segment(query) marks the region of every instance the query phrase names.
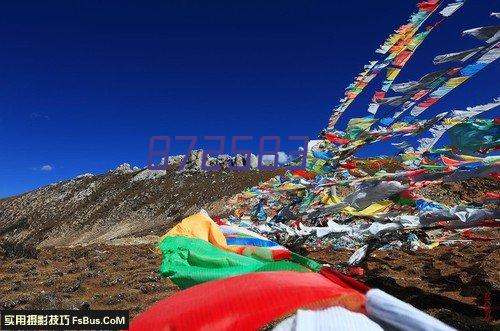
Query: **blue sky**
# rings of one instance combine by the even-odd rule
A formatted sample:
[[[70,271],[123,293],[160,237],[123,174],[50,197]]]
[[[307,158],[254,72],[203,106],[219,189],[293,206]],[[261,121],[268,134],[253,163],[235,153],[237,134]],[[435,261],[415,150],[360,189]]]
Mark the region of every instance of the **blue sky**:
[[[278,135],[285,141],[288,135],[315,136],[326,124],[332,108],[364,64],[375,57],[374,51],[390,32],[403,23],[415,9],[415,1],[215,1],[85,1],[14,1],[0,5],[1,80],[0,99],[0,197],[10,196],[87,172],[103,173],[123,162],[141,166],[146,165],[149,139],[152,135],[225,135],[229,141],[234,135]],[[404,69],[397,82],[420,78],[424,74],[444,67],[431,65],[434,55],[480,46],[480,42],[470,37],[461,37],[461,30],[483,25],[499,24],[498,20],[489,16],[492,11],[500,11],[498,4],[490,0],[472,0],[430,35]],[[439,112],[488,102],[498,95],[499,66],[496,62],[427,111],[427,118]],[[380,84],[376,81],[350,108],[340,122],[341,128],[350,117],[365,116],[369,97]],[[394,153],[387,145],[370,147],[365,154]],[[178,153],[182,153],[182,145],[177,145]]]

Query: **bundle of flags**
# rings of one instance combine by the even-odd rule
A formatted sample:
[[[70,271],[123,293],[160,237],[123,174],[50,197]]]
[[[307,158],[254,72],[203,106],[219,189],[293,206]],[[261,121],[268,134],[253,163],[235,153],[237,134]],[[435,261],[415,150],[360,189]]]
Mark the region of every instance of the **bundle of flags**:
[[[480,225],[499,217],[499,211],[467,205],[447,206],[415,196],[412,190],[432,183],[465,180],[475,177],[498,177],[499,156],[478,157],[475,152],[485,153],[497,149],[500,144],[500,121],[491,119],[474,119],[475,116],[500,105],[499,101],[455,111],[442,113],[426,120],[416,120],[419,115],[457,87],[500,57],[500,26],[488,26],[466,30],[462,34],[474,36],[486,44],[481,47],[435,56],[435,65],[455,61],[461,65],[432,72],[415,81],[393,84],[402,69],[427,36],[464,4],[464,0],[447,1],[429,0],[417,4],[418,11],[410,16],[409,20],[388,37],[376,52],[385,55],[384,59],[370,62],[346,89],[345,96],[334,110],[327,127],[321,134],[322,139],[310,144],[307,153],[306,169],[275,177],[242,193],[238,198],[259,201],[251,207],[240,205],[232,217],[236,221],[214,220],[203,210],[183,220],[164,235],[157,246],[162,256],[160,274],[170,279],[183,290],[159,302],[133,320],[130,327],[137,330],[228,329],[254,330],[288,316],[275,330],[291,330],[320,329],[326,325],[342,329],[355,325],[360,329],[375,330],[389,328],[399,330],[452,330],[447,325],[378,289],[370,289],[366,285],[331,268],[291,251],[279,243],[291,247],[289,239],[314,234],[318,242],[331,235],[335,245],[357,249],[347,263],[355,267],[369,252],[368,239],[395,234],[402,229],[420,229],[443,221],[449,230]],[[360,161],[352,156],[363,146],[391,138],[413,136],[430,130],[431,136],[419,139],[415,150],[407,140],[392,144],[401,151],[397,158],[399,168],[386,172],[391,160],[378,158]],[[350,119],[345,132],[333,128],[339,117],[374,78],[385,69],[386,75],[380,90],[376,91],[368,108],[369,116]],[[401,108],[391,116],[374,119],[381,105]],[[407,237],[412,247],[435,247],[439,241],[425,245],[411,232]],[[354,191],[341,200],[336,194],[336,186],[355,186]],[[436,149],[435,145],[445,132],[449,134],[452,145]],[[440,18],[420,30],[426,21],[439,10]],[[466,228],[462,233],[472,239],[490,240],[476,235]],[[390,89],[401,95],[385,96]],[[489,199],[499,199],[494,193]],[[383,125],[372,129],[377,122]]]
[[[294,253],[282,246],[258,234],[246,229],[229,225],[218,225],[210,218],[206,212],[202,211],[185,219],[174,227],[162,237],[159,247],[164,259],[160,268],[161,275],[168,277],[177,285],[182,288],[217,279],[252,272],[266,271],[289,270],[303,272],[318,271],[321,267],[318,263]]]
[[[386,93],[403,68],[418,48],[432,31],[440,25],[446,18],[450,16],[463,5],[464,0],[456,0],[448,4],[444,9],[440,11],[440,19],[433,23],[425,27],[423,31],[418,32],[422,26],[442,4],[439,0],[428,0],[417,4],[418,11],[412,14],[406,23],[393,32],[375,52],[381,54],[387,54],[383,60],[370,61],[356,77],[354,81],[345,90],[345,95],[334,109],[327,128],[328,131],[333,131],[335,125],[342,114],[352,103],[356,98],[381,71],[386,70],[386,77],[382,84],[382,88],[373,95],[372,102],[368,108],[368,112],[375,115],[379,106],[377,101],[384,98]]]
[[[286,248],[244,228],[217,224],[202,210],[179,223],[163,236],[158,247],[163,257],[160,273],[169,278],[180,287],[185,289],[155,304],[131,321],[130,330],[199,330],[207,328],[221,330],[255,330],[296,312],[297,314],[277,325],[276,330],[305,330],[292,321],[302,321],[309,330],[314,324],[302,315],[307,314],[314,320],[322,316],[323,323],[340,327],[349,327],[353,322],[370,330],[382,330],[380,325],[388,325],[397,330],[419,329],[424,326],[433,330],[454,330],[436,319],[378,289],[371,289],[362,283],[305,257],[290,252]]]

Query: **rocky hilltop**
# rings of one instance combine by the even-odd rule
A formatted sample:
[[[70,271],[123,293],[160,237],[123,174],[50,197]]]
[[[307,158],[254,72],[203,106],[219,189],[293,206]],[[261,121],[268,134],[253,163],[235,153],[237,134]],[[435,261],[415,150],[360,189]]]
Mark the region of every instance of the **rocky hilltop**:
[[[0,240],[4,246],[9,248],[60,246],[96,243],[137,243],[150,242],[181,219],[203,208],[215,215],[225,215],[230,211],[226,202],[228,198],[248,187],[283,171],[232,171],[228,170],[214,171],[199,171],[199,158],[195,157],[188,163],[185,171],[175,171],[179,159],[167,170],[154,170],[134,168],[125,163],[114,170],[102,175],[85,174],[70,180],[50,185],[21,195],[0,200]],[[234,162],[230,159],[219,159],[221,163]]]

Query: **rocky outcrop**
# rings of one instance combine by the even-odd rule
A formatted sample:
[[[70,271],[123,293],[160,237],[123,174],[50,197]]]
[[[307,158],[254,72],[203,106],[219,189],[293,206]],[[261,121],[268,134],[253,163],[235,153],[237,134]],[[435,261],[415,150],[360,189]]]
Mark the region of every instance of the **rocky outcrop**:
[[[231,207],[227,202],[230,196],[284,171],[198,171],[200,153],[196,153],[188,170],[182,172],[176,171],[175,164],[167,170],[151,170],[134,168],[127,164],[121,165],[116,169],[103,175],[95,175],[87,174],[74,179],[53,184],[21,195],[0,200],[0,243],[25,247],[39,247],[111,242],[154,237],[164,232],[173,223],[203,207],[213,215],[226,215],[231,211]],[[230,158],[220,157],[212,159],[223,165],[228,164]]]

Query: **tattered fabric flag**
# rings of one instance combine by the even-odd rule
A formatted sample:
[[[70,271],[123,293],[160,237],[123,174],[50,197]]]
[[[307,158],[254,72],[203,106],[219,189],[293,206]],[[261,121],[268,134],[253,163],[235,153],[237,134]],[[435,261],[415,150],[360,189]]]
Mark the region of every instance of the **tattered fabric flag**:
[[[443,112],[425,121],[416,123],[420,129],[416,130],[411,134],[414,135],[428,130],[433,126],[443,121],[444,119],[446,123],[446,117],[448,114],[448,112]]]
[[[376,53],[385,54],[399,41],[405,37],[414,27],[412,23],[408,23],[399,27],[395,32],[397,33],[392,34],[385,40],[384,44],[379,47],[376,51]],[[415,23],[421,24],[419,22],[425,19],[426,13],[422,15],[419,10],[419,15],[412,16],[411,18],[415,18]]]
[[[436,56],[433,60],[433,62],[435,65],[453,61],[461,62],[465,62],[482,50],[486,47],[478,47],[476,48],[475,48],[459,52],[445,54]]]
[[[429,0],[418,4],[419,11],[411,15],[408,23],[401,26],[395,31],[396,33],[389,36],[384,43],[376,52],[383,54],[390,53],[380,64],[378,61],[370,61],[369,65],[365,66],[365,70],[356,77],[354,83],[350,84],[345,92],[346,98],[341,99],[339,105],[334,109],[328,125],[328,129],[332,130],[342,114],[363,90],[371,80],[377,76],[380,72],[394,61],[402,67],[407,61],[412,53],[425,38],[433,27],[421,33],[414,37],[415,34],[421,26],[433,13],[439,5],[439,0]],[[387,92],[393,80],[383,83],[383,89]],[[404,53],[400,57],[396,58],[400,53]],[[378,107],[376,104],[372,109]]]
[[[392,297],[384,292],[374,288],[367,293],[366,308],[369,316],[373,317],[376,320],[386,321],[389,327],[384,327],[385,329],[408,330],[424,330],[447,331],[452,331],[456,329],[450,327],[438,320],[432,317],[427,318],[426,314],[416,309],[409,304]]]
[[[366,65],[365,65],[362,72],[355,78],[354,83],[352,83],[345,89],[346,91],[345,93],[346,97],[339,100],[340,104],[333,110],[333,113],[329,121],[328,128],[333,128],[336,123],[338,119],[341,115],[353,101],[357,96],[368,84],[377,75],[380,70],[373,70],[376,72],[372,72],[372,70],[379,61],[371,61]]]
[[[389,80],[394,80],[397,76],[401,70],[400,68],[388,68],[387,70],[387,74],[386,79]]]
[[[201,283],[218,279],[252,272],[265,271],[292,270],[305,272],[312,271],[307,268],[298,264],[284,260],[271,262],[241,255],[223,250],[202,239],[185,237],[186,236],[170,236],[163,239],[159,246],[163,256],[162,264],[160,268],[160,274],[171,279],[177,285],[182,288],[190,287]]]
[[[160,272],[162,276],[168,277],[177,285],[182,288],[186,288],[201,283],[221,278],[243,274],[251,272],[266,271],[288,270],[304,272],[317,271],[322,267],[314,261],[291,252],[284,247],[247,229],[231,226],[219,226],[210,218],[206,212],[202,211],[184,219],[170,230],[162,237],[158,247],[163,256]]]
[[[421,153],[428,151],[434,146],[443,135],[451,126],[445,125],[439,124],[441,125],[436,125],[429,130],[431,132],[432,136],[433,137],[428,138],[424,138],[418,139],[419,145],[417,149],[418,152]]]
[[[419,100],[426,95],[432,90],[430,89],[424,89],[420,90],[412,96],[411,100],[413,101],[417,101]]]
[[[390,144],[396,148],[403,150],[410,148],[411,146],[408,142],[402,141],[404,142],[392,143]]]
[[[398,54],[398,55],[393,62],[394,65],[399,67],[403,67],[404,66],[411,56],[413,52],[408,50],[405,50]]]
[[[297,331],[342,330],[354,330],[377,331],[383,331],[383,328],[370,319],[366,316],[360,313],[355,313],[341,307],[334,307],[336,306],[323,310],[298,310],[296,314],[286,319],[276,326],[272,331]]]
[[[406,93],[419,87],[419,82],[417,81],[410,81],[408,82],[401,83],[397,84],[395,84],[390,88],[394,91],[398,93]]]
[[[392,90],[399,93],[407,93],[421,90],[423,88],[427,88],[431,86],[434,82],[448,73],[449,73],[450,69],[443,69],[438,71],[432,72],[425,75],[417,82],[413,81],[404,83],[396,84],[392,86]]]
[[[399,74],[401,70],[405,65],[413,54],[417,48],[424,40],[432,30],[433,26],[427,29],[427,30],[416,35],[406,44],[402,48],[392,62],[392,65],[396,66],[387,69],[387,75],[386,79],[382,82],[382,91],[376,91],[373,99],[375,100],[377,93],[385,96],[385,94],[390,88],[392,84]],[[368,112],[375,115],[378,110],[380,104],[374,101],[368,105]]]
[[[449,157],[447,157],[443,155],[440,156],[443,163],[449,167],[456,167],[461,165],[465,163],[465,162],[458,160],[453,159]]]
[[[349,120],[347,127],[346,132],[348,136],[351,140],[356,138],[360,133],[370,128],[370,127],[375,121],[375,119],[371,118],[353,118]]]
[[[428,1],[422,2],[417,4],[418,8],[426,12],[430,12],[429,13],[435,10],[439,5],[439,0],[435,0],[433,1]]]
[[[494,102],[483,105],[479,105],[472,107],[468,107],[466,111],[456,110],[452,111],[449,118],[444,121],[444,123],[435,125],[429,130],[433,136],[429,138],[422,138],[418,140],[419,144],[417,151],[421,153],[430,150],[438,141],[446,131],[455,125],[462,123],[466,119],[471,118],[486,111],[493,109],[500,105],[500,100],[495,100]]]
[[[158,302],[135,318],[130,325],[130,330],[218,330],[222,331],[235,330],[259,330],[271,322],[304,307],[326,308],[333,305],[346,308],[350,311],[359,312],[364,312],[365,298],[363,294],[339,280],[333,280],[319,273],[273,272],[260,272],[221,279],[178,292]],[[429,323],[420,322],[431,330]],[[376,315],[378,306],[372,303]],[[406,309],[414,316],[419,316],[412,311]],[[420,313],[430,319],[434,319],[424,313]],[[393,309],[389,314],[397,315]],[[444,330],[433,327],[433,330]]]
[[[467,122],[456,125],[448,131],[452,144],[462,151],[468,151],[472,152],[482,148],[494,147],[495,146],[500,145],[500,124],[495,123],[494,120],[477,120],[473,122]]]
[[[477,63],[489,64],[493,62],[499,58],[500,56],[500,42],[496,44],[495,45],[495,46],[483,55],[477,60]]]
[[[466,118],[470,118],[475,116],[486,111],[488,111],[497,107],[500,105],[500,99],[497,99],[493,102],[483,105],[479,105],[472,107],[467,107],[465,111],[458,110],[454,110],[451,115],[451,117],[464,119]]]
[[[476,63],[470,64],[462,69],[461,72],[461,74],[467,77],[473,76],[475,74],[488,65],[486,63],[482,63],[478,62]]]
[[[461,77],[456,77],[448,79],[443,86],[449,88],[455,88],[470,78],[466,76],[459,76]],[[433,96],[437,96],[439,95],[436,91],[440,90],[439,89],[429,95]]]
[[[331,133],[329,133],[329,132],[325,134],[325,139],[333,143],[337,144],[342,145],[346,144],[350,142],[350,139]]]
[[[377,104],[382,105],[399,106],[403,104],[404,102],[408,101],[411,97],[412,96],[404,95],[402,96],[398,96],[383,98],[378,100],[377,103]]]
[[[444,19],[443,19],[432,25],[427,27],[426,26],[426,31],[421,32],[414,36],[409,43],[406,44],[405,47],[400,50],[397,56],[391,64],[401,69],[396,72],[392,73],[383,81],[381,90],[387,93],[400,71],[405,65],[418,47],[425,39],[433,29],[437,27]],[[457,0],[455,4],[450,4],[453,8],[446,9],[441,12],[442,16],[446,17],[450,16],[463,5],[464,1],[460,0]],[[372,114],[375,115],[382,104],[375,101],[369,104],[367,111]],[[429,15],[436,9],[439,1],[435,1],[429,8],[433,8]],[[398,106],[398,104],[388,104],[394,106]]]
[[[459,154],[460,158],[465,162],[463,163],[468,163],[483,162],[484,159],[479,157],[472,156],[463,154]]]
[[[430,26],[432,27],[428,27],[426,31],[421,32],[415,35],[408,44],[406,48],[410,51],[413,52],[417,49],[418,46],[422,43],[432,30],[433,30],[434,26]]]
[[[464,3],[465,2],[456,2],[454,3],[448,4],[445,8],[440,11],[440,14],[445,17],[449,17],[450,16],[461,7]]]
[[[472,36],[489,44],[491,44],[497,42],[500,38],[500,25],[496,25],[498,26],[488,26],[475,28],[466,30],[461,33],[464,35],[468,35]]]
[[[408,187],[404,185],[397,181],[381,181],[371,186],[361,187],[356,191],[348,195],[344,200],[345,203],[357,210],[361,210],[366,208],[373,204],[374,202],[378,202],[387,198],[395,194],[407,189]]]
[[[419,104],[413,107],[411,111],[411,115],[416,117],[444,96],[480,71],[500,57],[500,48],[499,50],[500,43],[497,43],[478,59],[474,62],[461,69],[460,74],[463,76],[448,79],[444,84],[429,95],[429,98],[423,101]]]

